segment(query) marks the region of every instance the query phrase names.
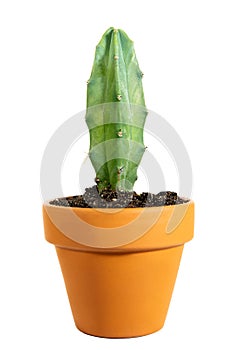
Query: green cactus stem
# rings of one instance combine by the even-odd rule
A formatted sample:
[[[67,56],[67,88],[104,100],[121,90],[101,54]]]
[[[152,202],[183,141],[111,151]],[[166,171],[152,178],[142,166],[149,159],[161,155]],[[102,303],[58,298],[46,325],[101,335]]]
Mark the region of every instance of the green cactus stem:
[[[90,134],[90,145],[89,156],[96,172],[96,180],[99,191],[109,187],[114,190],[131,191],[137,178],[137,170],[145,149],[143,141],[143,131],[145,120],[147,114],[145,106],[144,96],[142,84],[142,78],[143,74],[139,68],[134,49],[133,43],[123,31],[119,29],[109,28],[104,34],[96,48],[95,58],[90,78],[87,87],[87,103],[86,120]]]

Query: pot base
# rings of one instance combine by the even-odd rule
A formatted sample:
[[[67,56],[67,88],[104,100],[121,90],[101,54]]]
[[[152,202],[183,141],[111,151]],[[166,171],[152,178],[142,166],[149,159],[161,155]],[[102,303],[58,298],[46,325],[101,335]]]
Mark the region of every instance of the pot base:
[[[81,332],[87,335],[100,338],[111,339],[125,339],[134,338],[138,338],[149,335],[153,334],[157,332],[163,328],[163,324],[161,328],[154,330],[151,332],[137,335],[127,336],[121,336],[123,337],[118,336],[112,337],[114,336],[105,336],[94,334],[88,333],[83,330],[77,325],[76,324],[76,328]]]
[[[125,338],[142,336],[153,333],[161,329],[164,324],[177,274],[182,253],[183,245],[175,247],[144,252],[120,253],[106,253],[86,252],[56,247],[57,252],[64,278],[75,323],[78,329],[90,335],[109,338]]]

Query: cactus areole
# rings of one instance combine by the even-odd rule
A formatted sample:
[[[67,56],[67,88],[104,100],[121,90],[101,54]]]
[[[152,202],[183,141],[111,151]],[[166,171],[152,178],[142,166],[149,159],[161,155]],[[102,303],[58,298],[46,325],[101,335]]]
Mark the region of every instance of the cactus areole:
[[[119,29],[109,28],[104,34],[96,48],[95,57],[90,78],[87,87],[87,98],[86,121],[89,129],[90,137],[90,143],[89,156],[96,173],[96,183],[100,192],[104,189],[109,188],[113,190],[132,191],[135,182],[137,178],[137,170],[145,149],[143,141],[143,130],[147,113],[145,106],[144,96],[142,84],[142,73],[139,67],[134,48],[133,43],[125,33],[125,32]]]

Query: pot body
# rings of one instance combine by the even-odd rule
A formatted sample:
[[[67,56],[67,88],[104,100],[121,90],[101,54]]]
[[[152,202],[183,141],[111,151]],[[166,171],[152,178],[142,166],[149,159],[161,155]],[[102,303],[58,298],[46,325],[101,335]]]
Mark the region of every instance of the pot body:
[[[181,257],[183,245],[177,247],[152,251],[133,253],[109,253],[81,252],[57,247],[57,252],[64,278],[75,323],[78,328],[82,331],[89,334],[105,337],[129,337],[145,335],[157,331],[163,326],[171,297]]]
[[[85,333],[97,336],[115,338],[140,336],[152,333],[162,328],[165,321],[177,274],[183,249],[184,243],[192,238],[194,206],[192,201],[187,204],[175,206],[179,213],[179,220],[173,218],[173,228],[168,231],[168,222],[174,215],[173,207],[153,208],[122,209],[123,211],[113,212],[103,210],[97,211],[90,209],[56,207],[44,204],[44,215],[45,233],[47,240],[55,245],[66,287],[74,319],[76,326]],[[130,230],[131,226],[128,227],[128,217],[131,221],[136,221],[142,210],[146,210],[144,221],[150,221],[149,216],[154,218],[159,211],[158,216],[142,235],[133,240],[131,236],[127,238],[130,242],[120,246],[107,238],[99,241],[93,235],[93,244],[86,245],[78,241],[73,235],[79,227],[78,223],[74,230],[69,228],[71,224],[66,215],[71,209],[76,215],[81,216],[82,229],[90,230],[90,226],[104,230],[106,235],[110,235],[113,227],[125,226]],[[62,228],[60,223],[65,220],[66,224]],[[63,233],[66,226],[69,232]],[[143,218],[139,217],[138,226]],[[130,216],[134,215],[134,220]]]

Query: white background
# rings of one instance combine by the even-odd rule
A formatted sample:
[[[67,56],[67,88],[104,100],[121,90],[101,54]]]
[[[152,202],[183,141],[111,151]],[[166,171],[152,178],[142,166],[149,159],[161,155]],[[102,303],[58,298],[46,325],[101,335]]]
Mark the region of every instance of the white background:
[[[231,0],[161,1],[82,1],[60,0],[20,1],[0,1],[0,61],[1,169],[1,244],[0,261],[1,275],[0,344],[2,349],[83,349],[89,346],[98,349],[170,349],[206,349],[214,346],[225,350],[233,348],[232,334],[232,264],[232,155],[233,81],[233,6]],[[164,328],[157,333],[146,337],[124,340],[101,339],[85,335],[76,330],[69,307],[65,289],[54,249],[44,241],[39,184],[40,163],[44,149],[53,132],[68,118],[85,108],[86,82],[89,76],[94,55],[95,46],[103,33],[110,26],[124,29],[134,41],[138,59],[144,74],[144,89],[148,108],[154,110],[174,126],[186,145],[192,162],[194,178],[193,198],[196,203],[195,239],[186,245],[169,312]]]

